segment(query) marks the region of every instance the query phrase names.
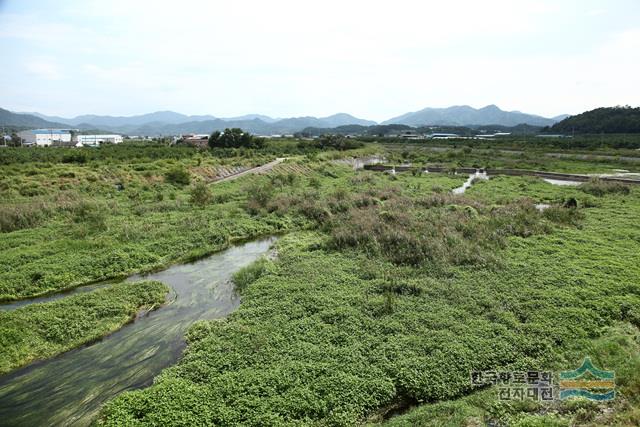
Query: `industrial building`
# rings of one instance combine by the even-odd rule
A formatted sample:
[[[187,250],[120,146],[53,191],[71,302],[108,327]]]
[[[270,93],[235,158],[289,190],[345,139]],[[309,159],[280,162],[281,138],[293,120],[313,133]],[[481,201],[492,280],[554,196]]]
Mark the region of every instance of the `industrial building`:
[[[74,146],[78,147],[85,146],[98,146],[105,143],[117,144],[123,142],[123,136],[114,134],[110,135],[105,134],[97,135],[86,135],[78,134],[77,130],[69,129],[35,129],[19,132],[18,135],[23,141],[23,145],[48,146],[64,146],[69,147]]]
[[[19,132],[18,135],[23,141],[23,145],[51,146],[53,142],[71,142],[72,138],[72,130],[68,129],[36,129],[32,130],[28,130]]]
[[[123,136],[114,134],[112,135],[86,135],[78,134],[76,136],[79,144],[83,146],[97,146],[104,143],[111,144],[118,144],[123,142]]]

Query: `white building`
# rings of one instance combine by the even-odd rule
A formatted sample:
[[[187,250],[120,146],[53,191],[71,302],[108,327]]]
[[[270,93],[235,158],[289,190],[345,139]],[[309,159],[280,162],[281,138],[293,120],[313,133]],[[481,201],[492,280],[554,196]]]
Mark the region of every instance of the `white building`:
[[[123,142],[123,136],[114,134],[112,135],[82,135],[80,134],[76,136],[79,144],[82,146],[97,146],[101,144],[106,143],[118,144]]]
[[[404,139],[421,139],[424,137],[412,130],[405,130],[400,132],[397,136],[398,137]]]
[[[22,131],[17,134],[23,140],[25,145],[50,146],[54,141],[63,142],[70,142],[72,138],[71,129],[36,129],[32,130]]]
[[[460,135],[451,133],[433,133],[427,136],[427,137],[431,139],[456,139],[461,138]]]
[[[98,146],[104,143],[110,143],[117,144],[123,142],[123,137],[120,135],[83,135],[77,134],[77,130],[67,129],[36,129],[19,132],[18,136],[23,139],[25,145],[50,146],[54,144],[57,146],[75,146],[79,147],[84,146]],[[70,144],[73,140],[74,144]]]

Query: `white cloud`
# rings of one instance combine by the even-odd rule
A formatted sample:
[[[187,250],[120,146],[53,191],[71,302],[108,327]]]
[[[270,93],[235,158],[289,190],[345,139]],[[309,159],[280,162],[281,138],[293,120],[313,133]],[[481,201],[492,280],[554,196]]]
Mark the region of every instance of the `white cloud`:
[[[26,71],[36,77],[47,80],[60,80],[63,78],[64,74],[59,64],[53,58],[43,57],[33,58],[27,61],[24,66]]]

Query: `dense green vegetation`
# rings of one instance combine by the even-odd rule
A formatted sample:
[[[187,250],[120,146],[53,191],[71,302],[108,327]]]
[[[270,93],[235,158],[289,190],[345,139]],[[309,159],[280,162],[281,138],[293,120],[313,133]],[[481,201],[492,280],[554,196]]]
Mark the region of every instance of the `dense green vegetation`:
[[[640,133],[640,107],[634,108],[627,106],[619,107],[599,108],[569,117],[553,125],[549,130],[550,132],[599,134],[600,133]]]
[[[607,420],[630,426],[638,423],[638,328],[640,324],[640,238],[635,220],[640,212],[640,195],[635,187],[595,180],[576,187],[553,186],[538,178],[501,176],[477,182],[462,196],[449,193],[468,178],[463,175],[407,173],[395,175],[353,170],[349,165],[331,160],[354,155],[381,153],[392,163],[435,164],[451,167],[509,167],[587,173],[639,168],[617,156],[621,153],[606,149],[614,158],[584,157],[579,151],[562,151],[572,157],[547,157],[538,145],[522,152],[450,143],[442,150],[416,144],[344,146],[342,137],[311,141],[267,141],[262,149],[227,148],[205,149],[135,145],[87,150],[7,150],[2,164],[0,220],[1,231],[0,298],[10,301],[199,257],[238,241],[286,231],[277,246],[277,259],[263,259],[237,272],[233,278],[243,298],[239,309],[226,320],[200,322],[190,329],[186,353],[179,363],[163,372],[151,387],[123,394],[107,405],[99,422],[108,425],[351,425],[363,423],[401,425],[479,425],[489,422],[523,425],[595,424]],[[602,368],[616,369],[621,397],[611,405],[557,404],[550,409],[536,404],[498,403],[494,389],[479,390],[470,385],[470,369],[574,369],[585,355],[591,355]],[[276,156],[290,158],[268,173],[212,184],[223,171],[267,163]],[[99,329],[94,322],[83,333],[95,337]],[[49,315],[56,312],[36,305],[28,308]],[[36,358],[48,357],[42,346],[32,352]],[[69,157],[86,153],[85,161],[68,161]],[[59,301],[81,307],[69,297]],[[552,205],[541,212],[536,203]]]
[[[326,183],[313,199],[287,198],[286,212],[298,210],[319,223],[319,233],[290,234],[279,243],[279,260],[242,273],[243,304],[227,321],[203,322],[191,328],[186,356],[176,367],[166,370],[151,388],[122,395],[105,409],[103,424],[242,425],[352,425],[370,419],[379,421],[398,407],[459,398],[475,391],[468,378],[471,369],[565,369],[576,365],[599,337],[618,322],[635,338],[640,321],[640,290],[637,283],[640,241],[633,219],[640,207],[636,193],[605,193],[596,197],[580,188],[555,187],[538,179],[502,177],[475,185],[467,198],[445,195],[426,177],[359,174]],[[525,409],[465,412],[465,400],[449,405],[460,412],[438,414],[433,426],[452,415],[465,422],[472,416],[503,421],[520,417],[545,420],[534,411]],[[534,199],[559,203],[576,196],[582,207],[571,221],[538,212],[532,206]],[[623,382],[629,385],[625,399],[632,403],[637,382],[630,365],[619,364]],[[564,424],[581,411],[577,406],[567,409]],[[283,205],[267,198],[263,209]],[[601,415],[601,407],[591,409],[593,418]],[[284,193],[297,193],[294,185]],[[520,192],[532,198],[522,201]]]
[[[244,208],[251,179],[220,184],[211,189],[201,186],[212,181],[224,171],[237,167],[250,167],[273,159],[266,156],[219,158],[209,153],[182,147],[103,147],[97,150],[69,150],[74,155],[93,153],[94,158],[88,162],[68,164],[58,157],[56,149],[11,151],[19,158],[23,152],[42,152],[47,161],[5,165],[0,180],[0,194],[4,202],[0,207],[0,229],[3,233],[0,245],[4,255],[0,261],[0,301],[24,298],[61,290],[89,282],[117,277],[138,271],[147,271],[181,260],[193,259],[221,249],[234,241],[280,232],[287,229],[304,227],[308,221],[300,216],[281,216],[271,213],[258,216]],[[275,180],[296,170],[311,171],[311,167],[291,161],[278,167],[273,175]],[[298,149],[295,143],[278,149]],[[126,159],[124,153],[134,154],[133,159]],[[330,155],[329,150],[320,155]]]
[[[605,274],[590,278],[595,260],[575,259],[572,252],[581,245],[575,241],[558,247],[558,236],[512,241],[522,251],[511,255],[503,269],[454,268],[446,274],[435,275],[428,269],[416,270],[393,266],[382,259],[325,250],[322,235],[290,236],[280,246],[280,257],[273,272],[265,274],[246,289],[240,310],[225,322],[202,323],[191,330],[189,350],[180,365],[165,372],[153,388],[124,395],[106,410],[110,422],[188,425],[198,420],[207,424],[234,425],[279,425],[297,422],[351,425],[378,408],[405,402],[415,403],[455,398],[470,391],[468,370],[492,367],[567,367],[580,359],[566,359],[561,350],[583,344],[599,334],[603,326],[622,318],[637,321],[637,313],[623,313],[619,308],[620,298],[627,299],[631,308],[638,303],[638,296],[628,295],[628,287],[635,287],[637,257],[622,262],[624,282],[618,284]],[[595,234],[602,230],[594,229],[588,238],[613,250],[618,249]],[[551,251],[564,268],[558,268],[539,252]],[[566,237],[582,233],[572,229],[561,230]],[[638,250],[638,241],[629,240],[627,244]],[[572,274],[566,275],[567,261]]]
[[[118,329],[134,318],[140,309],[145,308],[149,310],[159,307],[165,300],[165,296],[168,291],[167,285],[157,282],[143,282],[115,284],[110,287],[66,297],[52,302],[31,305],[6,312],[0,311],[0,374],[25,365],[35,360],[47,358],[87,343],[97,340]]]
[[[585,341],[581,350],[588,351],[600,366],[605,366],[615,371],[618,377],[618,388],[619,394],[616,403],[609,407],[585,400],[577,400],[558,402],[552,405],[543,405],[529,401],[521,402],[502,402],[496,399],[497,391],[493,388],[475,393],[456,400],[427,404],[411,409],[407,413],[390,419],[383,423],[384,427],[441,426],[451,427],[483,425],[483,419],[500,419],[506,425],[519,427],[540,426],[596,426],[611,425],[634,426],[640,422],[640,411],[637,407],[640,403],[640,379],[637,374],[640,370],[640,335],[637,328],[627,324],[617,324],[604,330],[603,334],[599,339]],[[583,354],[577,353],[574,358],[578,361]],[[371,423],[371,427],[379,423]]]
[[[300,145],[303,146],[306,144],[322,149],[334,149],[342,151],[360,148],[365,144],[360,141],[354,139],[348,138],[338,135],[324,135],[310,143],[308,142],[301,142]]]

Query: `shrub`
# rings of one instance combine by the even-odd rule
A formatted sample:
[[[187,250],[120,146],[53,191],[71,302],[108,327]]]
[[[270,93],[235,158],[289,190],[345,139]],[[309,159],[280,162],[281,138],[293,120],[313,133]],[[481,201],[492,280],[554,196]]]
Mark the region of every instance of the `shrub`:
[[[321,224],[325,223],[332,215],[331,211],[321,202],[307,195],[299,203],[299,212],[309,219]]]
[[[32,197],[46,194],[47,190],[40,185],[39,183],[35,182],[27,182],[20,187],[18,191],[19,191],[20,195],[27,197]]]
[[[309,186],[317,190],[317,189],[321,188],[322,184],[320,180],[315,176],[312,176],[309,180]]]
[[[270,200],[272,199],[274,191],[273,187],[270,182],[265,184],[261,183],[254,183],[245,189],[247,196],[247,203],[246,207],[248,212],[252,214],[256,214],[262,209],[266,208]]]
[[[282,188],[286,186],[291,186],[295,185],[298,177],[295,173],[277,173],[279,174],[270,175],[269,178],[271,182],[274,186]]]
[[[583,191],[589,194],[596,196],[601,197],[607,194],[621,194],[626,195],[630,193],[630,187],[626,184],[618,182],[612,181],[605,181],[598,178],[594,178],[588,182],[580,185],[578,188]]]
[[[364,146],[365,143],[339,135],[325,135],[311,143],[321,149],[333,149],[342,151],[352,149],[360,148]]]
[[[185,169],[181,167],[177,167],[170,170],[165,173],[165,178],[166,182],[177,185],[184,186],[190,184],[191,178],[189,172]]]
[[[38,225],[44,220],[51,215],[51,211],[47,205],[43,203],[28,203],[30,204],[16,205],[13,206],[7,205],[0,207],[0,232],[9,232],[34,227]]]
[[[213,195],[208,186],[203,182],[199,182],[191,189],[190,194],[190,202],[195,205],[203,207],[210,203],[213,199]]]
[[[74,152],[67,154],[65,154],[62,158],[62,163],[76,163],[83,164],[87,162],[88,158],[87,154],[83,151],[74,151]]]
[[[584,214],[579,210],[575,208],[571,208],[556,206],[551,206],[543,211],[543,216],[547,219],[553,222],[560,224],[576,226],[580,224],[578,223],[584,218]]]
[[[71,208],[74,222],[83,224],[95,231],[100,231],[106,229],[107,211],[107,207],[103,205],[95,203],[91,201],[81,201],[75,206]]]
[[[540,221],[541,216],[540,212],[536,209],[534,203],[529,199],[521,199],[503,206],[495,207],[492,211],[492,215],[490,221],[491,227],[495,229],[498,235],[505,237],[512,236],[528,237],[532,235],[549,232],[549,227]]]
[[[349,180],[351,184],[356,186],[366,184],[371,184],[375,182],[375,177],[373,173],[371,172],[365,171],[367,172],[361,172],[350,178]]]

